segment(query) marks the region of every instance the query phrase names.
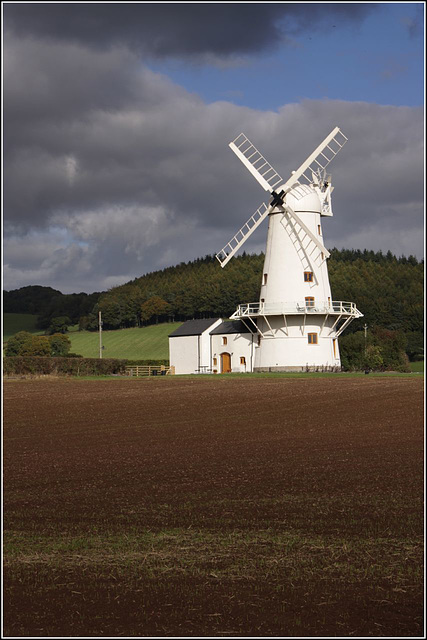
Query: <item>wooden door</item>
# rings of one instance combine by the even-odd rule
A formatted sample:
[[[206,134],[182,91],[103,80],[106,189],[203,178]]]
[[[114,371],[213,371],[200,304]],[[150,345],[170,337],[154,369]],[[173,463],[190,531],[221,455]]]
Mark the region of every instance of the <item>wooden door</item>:
[[[221,373],[227,373],[231,372],[231,355],[225,352],[221,354]]]

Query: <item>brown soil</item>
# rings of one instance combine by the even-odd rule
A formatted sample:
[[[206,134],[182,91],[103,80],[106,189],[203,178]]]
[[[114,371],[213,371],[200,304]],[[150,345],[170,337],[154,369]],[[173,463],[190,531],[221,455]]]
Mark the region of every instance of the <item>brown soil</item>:
[[[409,377],[331,377],[326,379],[260,378],[206,378],[88,381],[66,379],[4,382],[4,540],[12,539],[10,554],[5,554],[5,635],[173,635],[283,635],[420,635],[422,622],[423,446],[423,380]],[[294,545],[283,551],[284,538]]]

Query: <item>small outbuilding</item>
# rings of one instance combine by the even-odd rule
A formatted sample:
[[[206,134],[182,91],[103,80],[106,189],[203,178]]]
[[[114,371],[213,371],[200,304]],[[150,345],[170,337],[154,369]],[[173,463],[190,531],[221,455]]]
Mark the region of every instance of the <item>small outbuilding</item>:
[[[190,320],[185,322],[176,330],[169,335],[169,347],[170,365],[175,368],[175,374],[216,373],[241,372],[249,372],[253,370],[254,349],[257,344],[257,335],[253,332],[241,321],[224,321],[220,318],[207,318],[209,319]]]
[[[206,372],[210,372],[212,362],[210,332],[222,322],[220,318],[210,318],[206,319],[198,319],[186,321],[177,329],[169,335],[169,354],[170,366],[175,368],[175,374],[190,374]]]

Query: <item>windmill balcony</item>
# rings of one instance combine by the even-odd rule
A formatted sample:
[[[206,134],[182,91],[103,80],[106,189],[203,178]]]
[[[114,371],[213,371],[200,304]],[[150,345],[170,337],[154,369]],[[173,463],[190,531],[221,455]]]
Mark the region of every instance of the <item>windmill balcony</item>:
[[[319,314],[336,315],[356,318],[364,316],[357,308],[355,303],[339,301],[307,303],[305,300],[300,302],[276,303],[268,303],[258,302],[239,305],[237,309],[230,318],[235,319],[247,317],[282,315]]]

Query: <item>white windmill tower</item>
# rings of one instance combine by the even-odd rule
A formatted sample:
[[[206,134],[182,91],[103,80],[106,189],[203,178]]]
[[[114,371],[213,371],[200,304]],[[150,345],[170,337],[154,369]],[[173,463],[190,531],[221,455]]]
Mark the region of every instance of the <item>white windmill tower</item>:
[[[280,176],[243,133],[228,145],[271,197],[269,204],[262,204],[231,240],[216,256],[223,268],[265,218],[269,219],[266,250],[259,302],[241,304],[231,318],[241,320],[258,333],[258,346],[255,352],[254,371],[281,371],[320,367],[333,368],[341,366],[337,338],[353,319],[363,316],[353,303],[332,300],[326,261],[330,254],[323,244],[321,217],[332,216],[331,201],[331,178],[326,173],[326,168],[348,140],[337,126],[285,183]]]

